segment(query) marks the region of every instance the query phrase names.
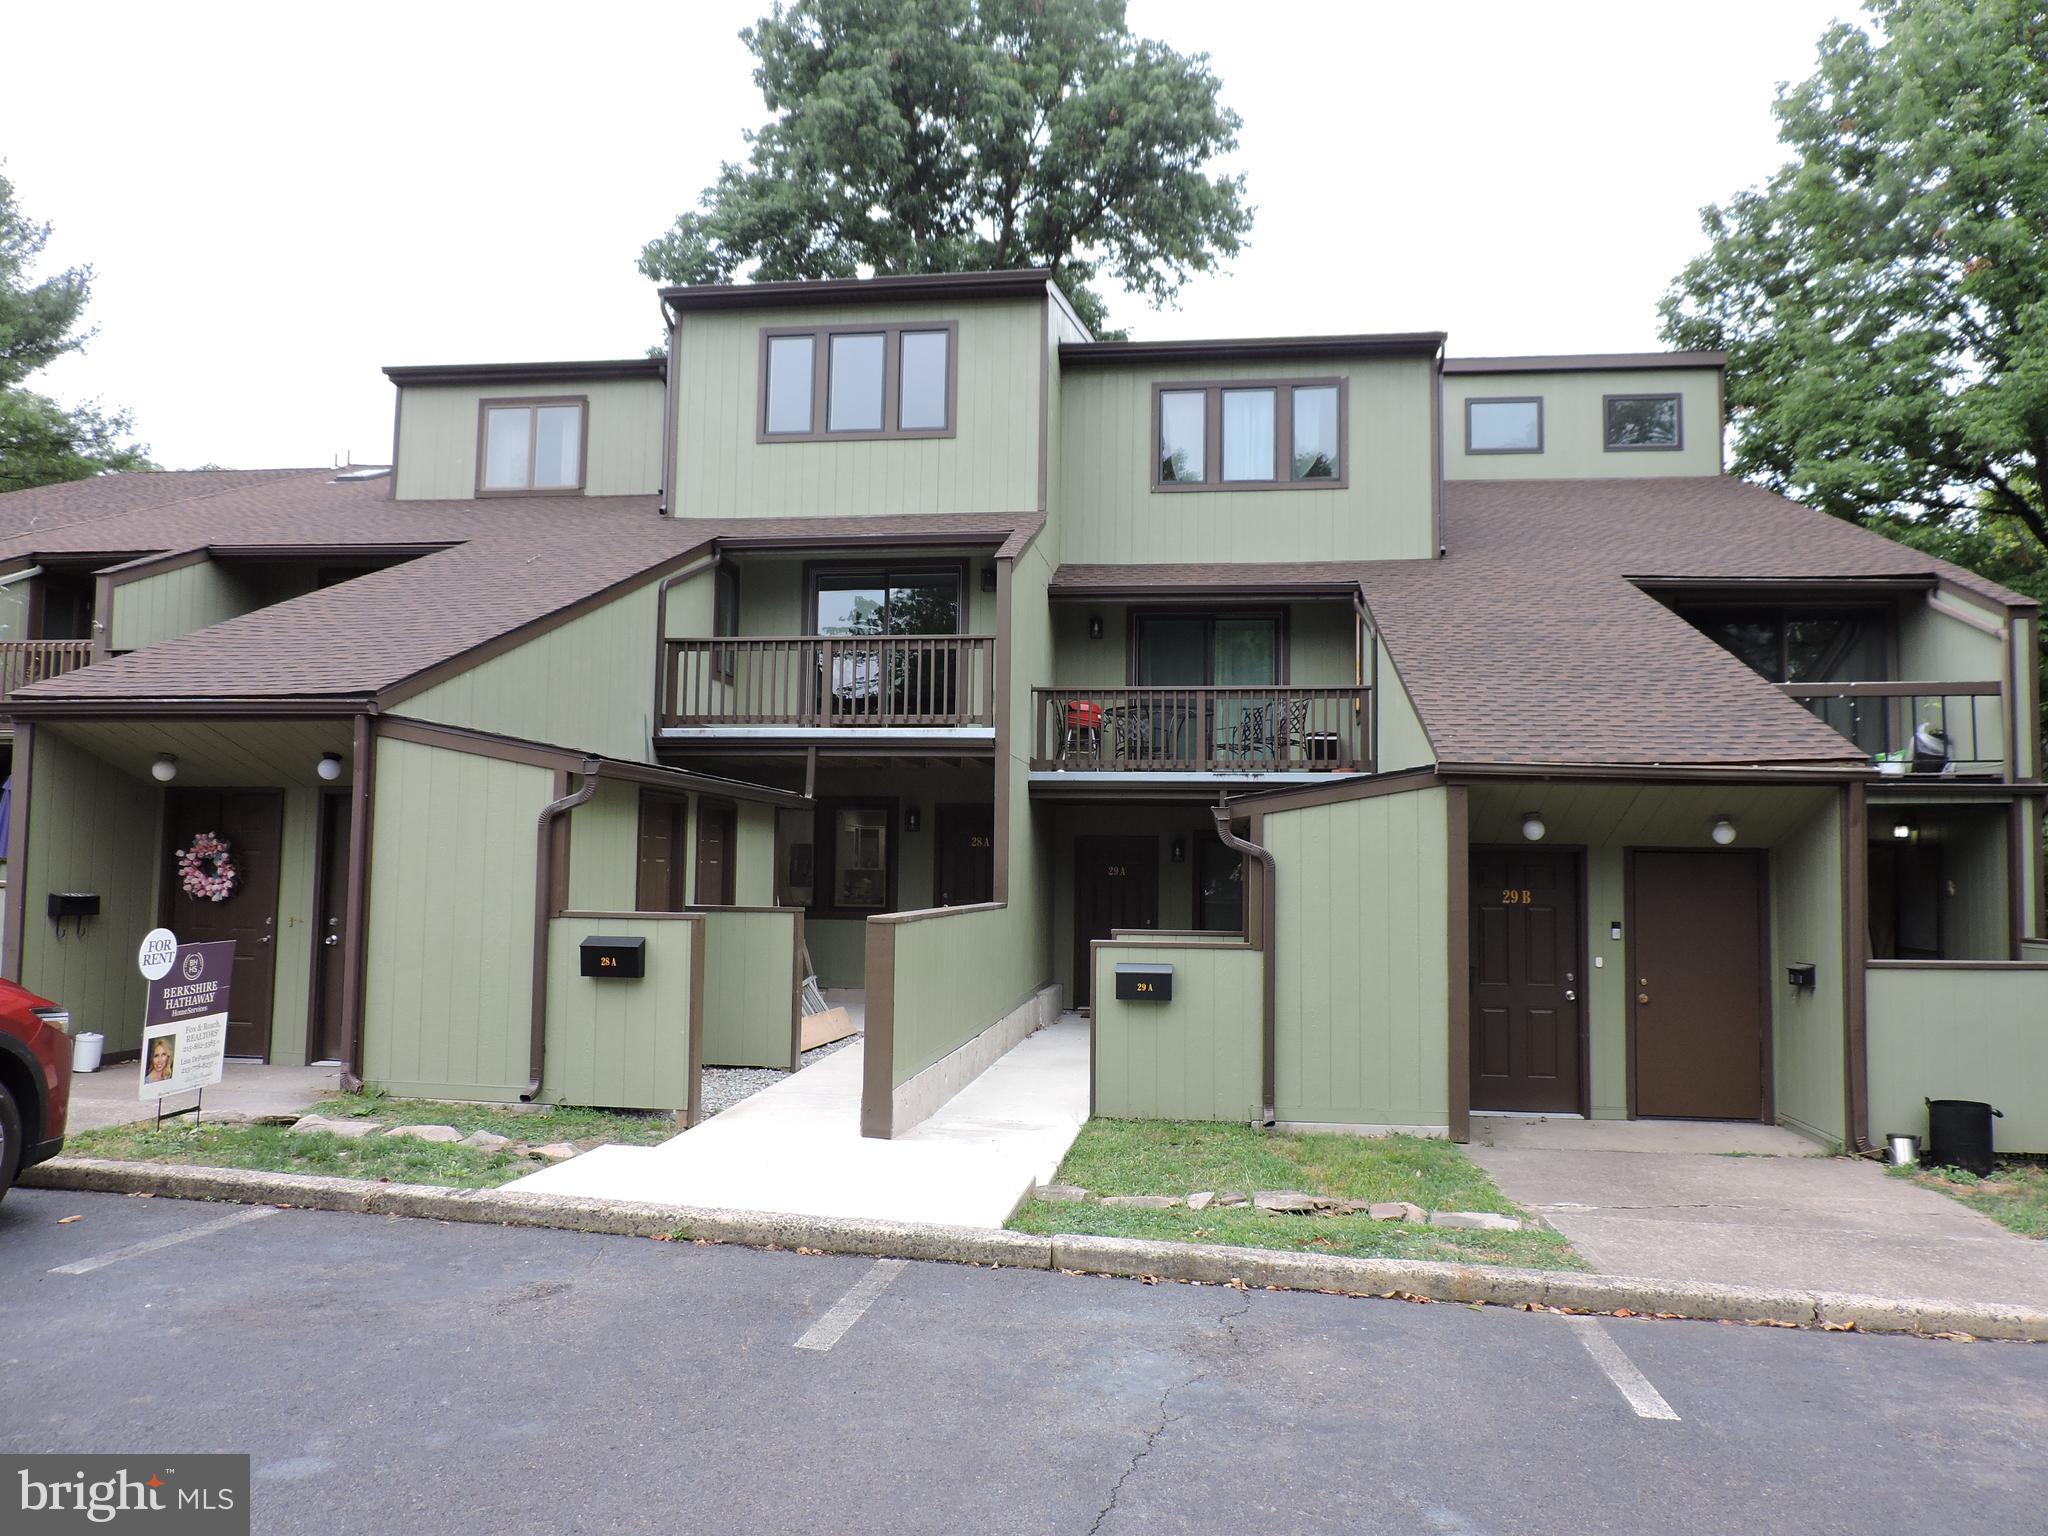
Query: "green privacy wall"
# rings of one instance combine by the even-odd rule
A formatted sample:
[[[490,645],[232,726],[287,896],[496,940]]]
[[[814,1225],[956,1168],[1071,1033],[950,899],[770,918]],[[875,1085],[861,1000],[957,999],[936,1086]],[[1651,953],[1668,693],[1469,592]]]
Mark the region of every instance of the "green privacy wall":
[[[1838,1146],[1846,1141],[1844,1034],[1844,998],[1841,815],[1832,799],[1785,833],[1770,854],[1771,960],[1768,989],[1776,1113],[1778,1120]],[[1785,980],[1788,965],[1811,961],[1816,967],[1816,986],[1810,991],[1793,987]]]
[[[1282,1121],[1366,1126],[1447,1127],[1449,1119],[1448,1062],[1448,792],[1432,788],[1268,814],[1263,836],[1277,863],[1277,1112]]]
[[[640,762],[648,760],[652,735],[653,661],[649,654],[656,623],[656,587],[650,583],[398,703],[392,711],[399,716],[476,729]]]
[[[1061,471],[1053,494],[1063,513],[1065,560],[1077,563],[1142,563],[1420,558],[1433,557],[1431,433],[1432,364],[1423,358],[1304,364],[1293,377],[1348,378],[1348,488],[1315,490],[1158,492],[1151,490],[1152,387],[1156,382],[1276,378],[1273,363],[1149,365],[1089,368],[1064,375],[1061,392]]]
[[[703,1057],[705,1065],[795,1070],[798,1000],[795,958],[803,927],[802,913],[789,909],[705,908],[705,1019]]]
[[[108,1053],[140,1047],[144,990],[134,959],[141,937],[156,925],[161,794],[151,782],[139,781],[45,728],[35,731],[27,806],[17,803],[13,815],[27,818],[27,867],[10,870],[9,900],[24,905],[19,979],[26,987],[71,1009],[76,1030],[102,1033]],[[68,928],[60,941],[46,915],[46,896],[53,891],[97,892],[102,912],[79,935]]]
[[[706,936],[701,921],[688,915],[633,916],[568,912],[550,921],[548,935],[547,1059],[541,1098],[549,1103],[687,1111],[695,1104],[698,1066],[691,1049],[693,1009],[700,1008]],[[580,975],[580,941],[595,936],[645,939],[645,977],[638,979],[592,979]],[[518,1032],[523,1052],[527,1021],[522,1017]]]
[[[775,905],[776,847],[776,824],[775,807],[766,804],[741,801],[737,808],[735,892],[735,904],[742,906]]]
[[[1250,1122],[1260,1115],[1263,954],[1240,942],[1179,944],[1106,942],[1096,946],[1097,972],[1093,988],[1094,1116],[1113,1118]],[[1113,983],[1115,965],[1134,963],[1173,965],[1173,998],[1166,1003],[1116,1001]]]
[[[1927,1134],[1925,1098],[1988,1101],[2005,1116],[1993,1122],[1996,1149],[2005,1153],[2048,1154],[2048,964],[1977,969],[1901,963],[1871,966],[1865,980],[1871,1135]]]
[[[466,499],[475,496],[481,400],[583,396],[589,404],[585,495],[650,495],[659,489],[665,385],[659,378],[648,379],[521,382],[517,384],[408,386],[401,391],[395,493],[399,499]]]
[[[509,1101],[527,1088],[537,817],[552,797],[553,775],[546,769],[384,738],[377,745],[365,984],[364,1076],[395,1092],[430,1097]]]
[[[1378,655],[1376,706],[1376,770],[1382,773],[1432,765],[1437,756],[1384,640],[1373,638]]]
[[[679,349],[679,416],[676,509],[680,517],[803,516],[1018,511],[1038,506],[1038,383],[1044,347],[1045,302],[1036,299],[952,306],[891,304],[686,315]],[[901,321],[958,321],[956,435],[929,439],[759,443],[757,437],[762,330]]]
[[[1721,435],[1717,369],[1694,368],[1665,370],[1504,374],[1445,374],[1442,381],[1445,479],[1605,478],[1719,474],[1721,470]],[[1681,450],[1612,452],[1603,447],[1603,397],[1612,394],[1681,394]],[[1467,454],[1465,401],[1471,398],[1531,398],[1544,400],[1543,445],[1541,453]]]

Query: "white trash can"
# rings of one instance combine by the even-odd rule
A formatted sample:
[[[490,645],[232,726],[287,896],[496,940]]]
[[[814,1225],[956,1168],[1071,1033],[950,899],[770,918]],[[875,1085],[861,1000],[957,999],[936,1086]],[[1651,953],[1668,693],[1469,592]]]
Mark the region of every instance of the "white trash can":
[[[90,1073],[99,1070],[104,1043],[104,1034],[87,1031],[75,1036],[73,1070],[77,1073]]]

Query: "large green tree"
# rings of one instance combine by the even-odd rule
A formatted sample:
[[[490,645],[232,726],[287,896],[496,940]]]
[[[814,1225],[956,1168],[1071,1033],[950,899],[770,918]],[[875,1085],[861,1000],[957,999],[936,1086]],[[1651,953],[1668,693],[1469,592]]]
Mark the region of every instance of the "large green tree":
[[[51,225],[30,220],[19,208],[11,181],[0,173],[0,492],[83,478],[109,470],[152,468],[144,448],[127,441],[132,425],[126,412],[109,413],[92,403],[67,409],[47,396],[25,387],[26,379],[55,359],[83,348],[92,333],[81,326],[93,279],[90,267],[73,267],[35,281],[32,276],[48,241]]]
[[[657,281],[678,283],[1049,267],[1090,326],[1101,328],[1104,304],[1091,285],[1104,274],[1156,305],[1170,301],[1190,274],[1207,271],[1238,248],[1252,221],[1241,177],[1212,173],[1209,163],[1235,147],[1239,118],[1222,104],[1206,55],[1186,55],[1129,31],[1124,0],[793,0],[742,33],[772,120],[751,135],[745,164],[726,163],[698,205],[642,251],[640,270]]]

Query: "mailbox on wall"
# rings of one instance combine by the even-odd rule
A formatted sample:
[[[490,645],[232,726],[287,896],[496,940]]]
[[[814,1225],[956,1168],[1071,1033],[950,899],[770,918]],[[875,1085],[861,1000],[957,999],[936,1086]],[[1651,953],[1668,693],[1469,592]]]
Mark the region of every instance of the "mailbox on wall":
[[[583,939],[580,944],[581,976],[603,979],[640,979],[645,975],[645,939],[641,937],[615,937],[591,936]]]
[[[1174,967],[1169,964],[1147,963],[1120,963],[1115,966],[1114,995],[1118,1001],[1170,1001],[1173,994]]]

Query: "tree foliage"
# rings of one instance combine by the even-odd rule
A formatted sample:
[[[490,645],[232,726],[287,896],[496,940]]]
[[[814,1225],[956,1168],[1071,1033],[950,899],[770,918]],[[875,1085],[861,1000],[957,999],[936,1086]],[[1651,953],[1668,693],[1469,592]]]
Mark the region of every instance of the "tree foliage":
[[[126,412],[108,413],[95,402],[68,409],[25,386],[26,379],[57,358],[81,349],[92,335],[81,323],[90,294],[92,269],[76,266],[32,282],[33,273],[47,244],[51,225],[34,223],[19,209],[11,181],[0,173],[0,492],[83,478],[109,470],[151,468],[144,448],[124,442],[132,428]]]
[[[1172,299],[1186,279],[1236,252],[1252,221],[1241,177],[1210,173],[1209,162],[1235,148],[1239,118],[1222,104],[1206,55],[1186,55],[1129,31],[1123,0],[793,0],[742,33],[772,120],[751,135],[745,164],[726,163],[698,205],[642,251],[640,270],[657,281],[681,283],[818,278],[1048,266],[1091,327],[1101,327],[1104,304],[1090,285],[1106,274],[1156,306]]]

